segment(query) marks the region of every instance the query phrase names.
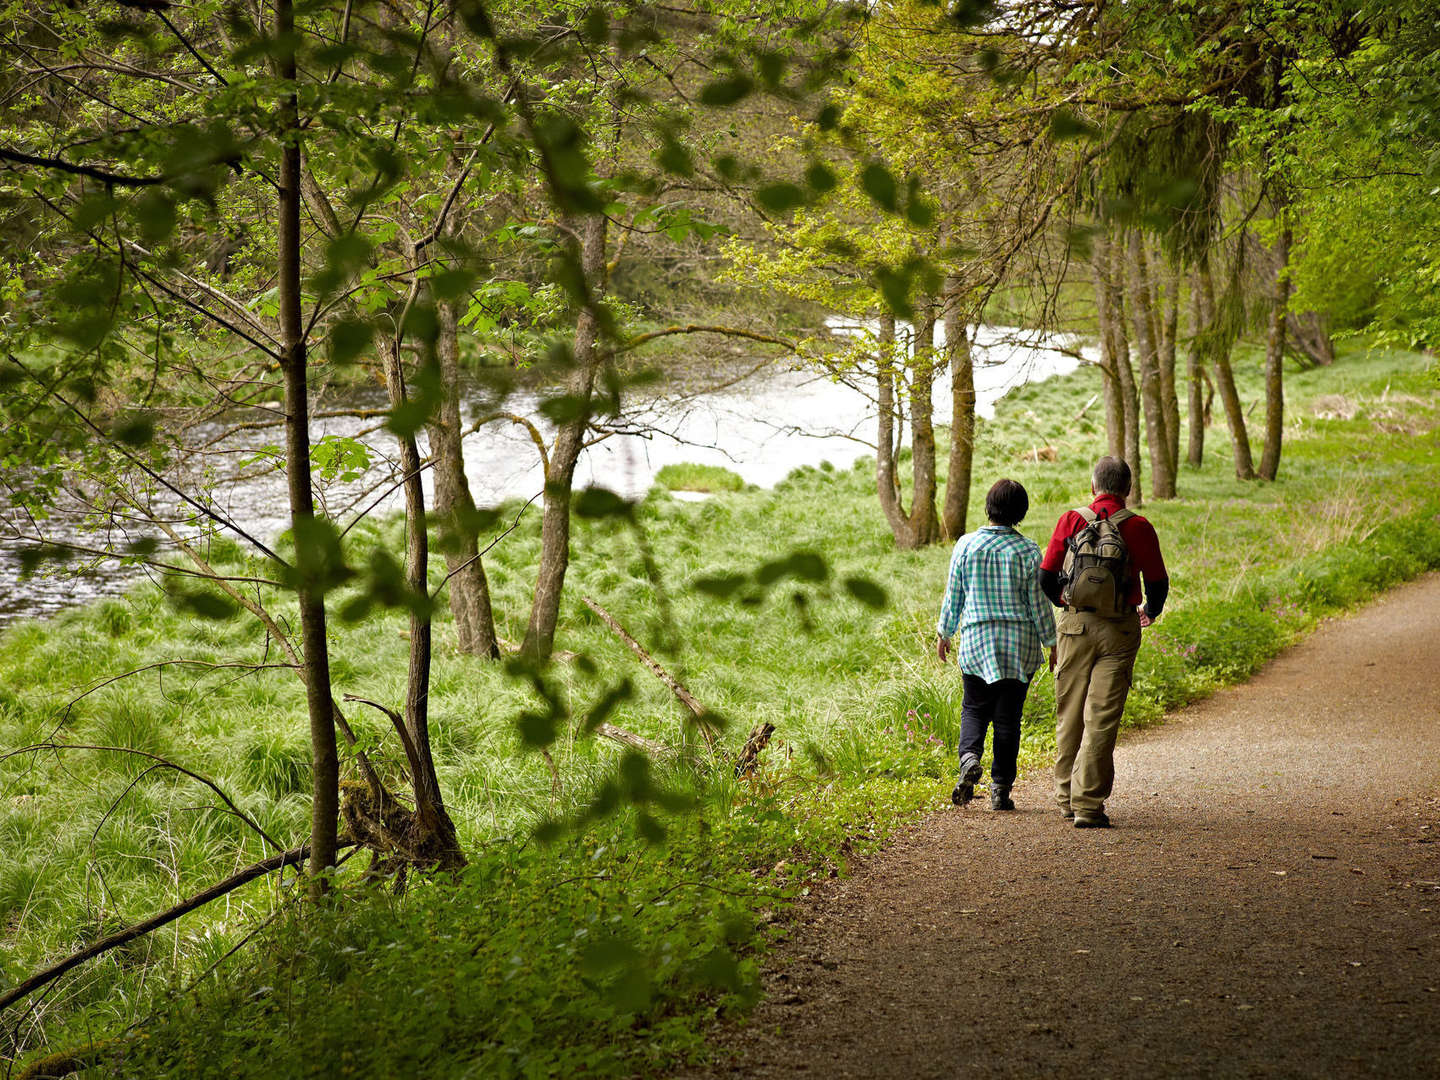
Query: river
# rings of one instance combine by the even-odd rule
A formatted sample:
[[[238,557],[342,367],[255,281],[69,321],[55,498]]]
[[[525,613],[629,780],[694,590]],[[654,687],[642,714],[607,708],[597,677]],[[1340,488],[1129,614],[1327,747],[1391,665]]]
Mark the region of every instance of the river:
[[[604,486],[632,499],[645,495],[661,466],[687,462],[725,466],[751,484],[769,488],[798,467],[826,462],[846,469],[860,456],[873,454],[875,408],[869,388],[856,388],[822,374],[780,366],[766,368],[737,383],[703,394],[703,387],[657,389],[628,403],[617,432],[588,447],[577,466],[576,486]],[[104,562],[85,572],[52,569],[21,579],[17,544],[0,511],[0,627],[25,617],[43,617],[95,599],[120,594],[132,585],[139,571]],[[1019,385],[1076,369],[1078,351],[1093,359],[1075,340],[984,326],[977,332],[974,352],[977,412],[988,417],[1003,394]],[[477,504],[492,505],[537,494],[543,486],[541,461],[528,433],[514,423],[494,422],[465,438],[466,470]],[[383,513],[401,507],[401,495],[392,489],[395,440],[382,430],[361,434],[376,423],[346,416],[315,420],[313,437],[357,437],[371,449],[371,464],[359,479],[322,486],[322,507],[347,523],[358,512]],[[212,487],[214,508],[257,538],[268,539],[286,526],[284,474],[251,465]],[[218,447],[229,461],[243,461],[280,440],[276,429],[255,429],[229,435]],[[316,402],[316,411],[384,406],[376,391],[351,391]],[[93,546],[95,539],[60,515],[46,526],[58,537]],[[936,422],[949,423],[949,374],[936,380]],[[533,414],[534,395],[513,395],[505,407],[519,414]],[[856,326],[833,319],[829,328],[838,334],[855,333]],[[182,482],[198,485],[198,472]]]

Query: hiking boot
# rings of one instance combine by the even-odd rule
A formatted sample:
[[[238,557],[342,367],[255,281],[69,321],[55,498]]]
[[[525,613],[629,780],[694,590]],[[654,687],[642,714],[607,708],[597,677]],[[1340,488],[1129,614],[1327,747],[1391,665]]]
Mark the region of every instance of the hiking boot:
[[[1073,809],[1067,807],[1061,809],[1062,819],[1073,822],[1075,819],[1075,813]]]
[[[1104,811],[1089,811],[1074,814],[1074,828],[1109,828],[1111,823]]]
[[[992,811],[1015,811],[1015,805],[1010,796],[1010,786],[992,783],[990,790],[990,807]]]
[[[952,803],[960,808],[964,806],[973,800],[975,783],[981,778],[982,772],[981,764],[978,758],[972,754],[965,754],[960,761],[960,773],[958,781],[952,792]]]

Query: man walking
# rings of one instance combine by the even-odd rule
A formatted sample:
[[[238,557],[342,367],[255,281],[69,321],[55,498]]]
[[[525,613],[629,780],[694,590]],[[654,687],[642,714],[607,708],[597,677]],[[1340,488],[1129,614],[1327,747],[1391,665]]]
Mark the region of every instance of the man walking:
[[[1040,585],[1058,608],[1056,662],[1057,728],[1056,797],[1063,815],[1078,828],[1109,827],[1104,803],[1112,791],[1114,776],[1113,751],[1140,644],[1141,630],[1160,616],[1168,593],[1168,579],[1155,530],[1145,518],[1124,507],[1131,484],[1131,470],[1124,461],[1107,455],[1097,462],[1092,475],[1091,504],[1062,514],[1040,565]]]

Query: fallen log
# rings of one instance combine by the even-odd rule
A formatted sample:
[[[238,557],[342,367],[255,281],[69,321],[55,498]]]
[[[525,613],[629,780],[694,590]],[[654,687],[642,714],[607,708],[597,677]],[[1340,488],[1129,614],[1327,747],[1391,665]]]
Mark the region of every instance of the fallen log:
[[[673,757],[677,755],[675,748],[618,727],[607,722],[603,722],[594,728],[595,734],[641,751],[652,757]]]
[[[712,752],[715,748],[715,737],[709,725],[703,721],[709,712],[694,696],[654,659],[643,646],[619,624],[612,615],[590,598],[582,596],[582,602],[603,621],[656,677],[665,684],[683,705],[697,718],[702,721],[696,725]]]
[[[256,879],[285,867],[302,864],[309,854],[309,844],[277,854],[251,865],[174,906],[91,944],[0,994],[0,1011],[86,962],[168,924]],[[341,847],[356,846],[342,843]]]

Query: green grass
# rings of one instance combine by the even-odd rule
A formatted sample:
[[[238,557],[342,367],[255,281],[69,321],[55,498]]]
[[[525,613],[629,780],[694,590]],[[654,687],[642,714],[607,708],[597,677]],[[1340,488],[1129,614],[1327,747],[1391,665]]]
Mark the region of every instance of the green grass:
[[[421,883],[402,899],[352,886],[332,909],[287,908],[254,943],[187,994],[170,998],[276,909],[277,884],[258,884],[66,979],[29,1018],[6,1017],[23,1053],[77,1044],[139,1024],[146,1035],[114,1069],[135,1075],[302,1076],[321,1053],[363,1075],[530,1076],[584,1070],[604,1076],[656,1069],[698,1053],[708,1019],[751,1000],[759,948],[784,926],[774,915],[808,886],[946,798],[959,710],[958,678],[929,651],[948,550],[896,552],[875,500],[869,462],[847,472],[802,468],[772,491],[742,491],[691,505],[654,490],[633,519],[577,522],[559,645],[594,661],[559,665],[555,684],[580,718],[624,675],[634,684],[609,721],[670,744],[688,738],[675,702],[578,599],[597,598],[705,703],[728,718],[727,754],[762,720],[778,727],[759,774],[748,782],[676,766],[616,789],[623,811],[545,847],[528,838],[539,823],[579,815],[621,762],[621,749],[566,725],[550,750],[560,779],[519,737],[516,719],[539,702],[532,688],[491,664],[455,654],[449,618],[441,618],[430,708],[441,780],[472,865],[459,881]],[[1334,368],[1291,375],[1285,452],[1277,484],[1234,481],[1223,428],[1211,430],[1203,469],[1181,471],[1181,499],[1145,506],[1160,533],[1172,577],[1171,603],[1142,650],[1126,721],[1137,725],[1249,673],[1320,618],[1440,563],[1436,386],[1423,358],[1400,352],[1350,352]],[[248,621],[196,622],[147,590],[0,635],[0,746],[17,747],[51,739],[153,750],[211,777],[270,833],[286,844],[304,836],[308,819],[304,691],[289,672],[169,667],[77,696],[104,677],[166,659],[264,660],[265,644]],[[262,844],[194,782],[123,753],[73,750],[8,757],[0,773],[0,985],[263,854]],[[1012,393],[978,435],[973,527],[987,486],[1002,474],[1026,484],[1033,508],[1021,529],[1042,541],[1061,512],[1086,498],[1089,466],[1104,439],[1097,407],[1075,420],[1099,379],[1085,371]],[[405,672],[404,616],[392,613],[331,631],[336,690],[399,704]],[[533,515],[486,559],[502,637],[521,639],[539,533]],[[1053,747],[1053,683],[1042,675],[1026,707],[1022,767],[1036,769]],[[348,542],[402,549],[400,522],[360,526]],[[780,576],[794,550],[822,557],[824,580]],[[372,714],[350,717],[393,767],[397,751]],[[871,608],[843,584],[858,575],[884,587],[887,604]],[[1238,363],[1246,405],[1259,394],[1257,356],[1244,353]],[[669,830],[661,847],[639,840],[642,816],[655,815]],[[728,575],[745,579],[726,597],[691,586]],[[1039,440],[1058,449],[1055,463],[1020,460]],[[277,600],[277,614],[295,624],[294,606]]]
[[[736,492],[743,490],[745,486],[744,479],[732,471],[719,466],[691,463],[666,464],[656,472],[655,481],[666,489],[707,493]]]

